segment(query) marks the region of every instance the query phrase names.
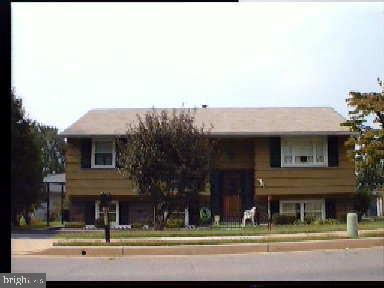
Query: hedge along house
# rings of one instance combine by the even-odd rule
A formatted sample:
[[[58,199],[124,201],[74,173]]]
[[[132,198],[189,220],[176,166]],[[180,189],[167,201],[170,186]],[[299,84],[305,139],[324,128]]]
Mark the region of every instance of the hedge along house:
[[[268,206],[267,197],[271,196],[270,208],[272,214],[277,213],[296,216],[302,220],[307,215],[313,215],[319,218],[335,218],[351,209],[355,183],[354,176],[354,165],[347,157],[344,143],[350,133],[348,129],[339,125],[346,120],[332,108],[324,107],[298,108],[203,108],[194,109],[196,125],[213,126],[210,136],[219,139],[219,152],[207,188],[200,193],[199,206],[209,206],[213,215],[220,215],[222,219],[239,219],[245,209],[257,206],[261,223],[266,220]],[[152,206],[148,198],[138,194],[133,185],[116,171],[116,147],[114,140],[116,136],[123,137],[127,129],[127,125],[137,120],[137,114],[142,114],[151,109],[96,109],[88,112],[67,129],[60,134],[67,139],[66,165],[67,191],[71,201],[70,215],[71,221],[83,221],[87,224],[94,224],[96,218],[100,217],[98,198],[99,192],[108,192],[112,194],[113,202],[112,214],[113,224],[122,225],[153,221]],[[255,179],[264,179],[264,188],[258,186]]]

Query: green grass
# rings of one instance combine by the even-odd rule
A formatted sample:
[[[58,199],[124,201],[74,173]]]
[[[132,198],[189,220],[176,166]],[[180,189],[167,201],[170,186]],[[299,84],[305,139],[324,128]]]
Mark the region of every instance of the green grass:
[[[49,223],[49,226],[46,225],[46,222],[40,222],[34,223],[30,225],[23,224],[19,226],[15,227],[12,227],[13,230],[46,230],[50,228],[57,228],[64,227],[64,225],[62,225],[60,221],[53,221]]]
[[[286,242],[294,240],[294,241],[315,240],[343,239],[347,239],[349,237],[341,236],[337,236],[333,237],[329,236],[317,236],[315,237],[294,239],[292,238],[282,238],[278,239],[274,238],[270,239],[249,239],[251,240],[243,239],[234,239],[216,240],[180,241],[175,240],[165,241],[158,241],[154,240],[150,241],[143,241],[131,242],[123,241],[107,243],[103,242],[79,242],[75,241],[71,242],[58,242],[53,244],[53,246],[167,246],[190,245],[216,245],[236,243],[253,243]]]
[[[369,231],[365,232],[363,236],[361,237],[382,237],[384,236],[384,232],[382,231],[377,231],[371,230],[373,231]]]
[[[322,225],[276,225],[272,227],[272,231],[268,231],[267,227],[263,226],[250,227],[234,229],[227,229],[229,230],[215,228],[206,230],[165,230],[161,231],[145,230],[147,231],[139,230],[111,231],[111,238],[118,239],[148,237],[179,237],[186,236],[190,237],[211,236],[247,236],[258,235],[279,234],[302,233],[316,233],[321,232],[344,231],[346,230],[346,224],[326,224]],[[75,233],[60,233],[54,237],[58,239],[100,239],[104,238],[104,234],[103,229],[99,231],[87,231]],[[384,221],[369,222],[363,222],[359,223],[359,229],[371,229],[384,228]]]
[[[52,244],[55,246],[167,246],[190,245],[219,245],[241,243],[262,243],[281,242],[315,240],[323,240],[346,239],[350,238],[346,236],[337,236],[325,235],[323,236],[314,236],[297,238],[291,237],[276,238],[252,239],[233,239],[211,240],[196,240],[198,241],[190,240],[186,241],[174,240],[162,241],[158,240],[136,241],[121,241],[108,243],[102,242],[84,242],[76,241],[66,242],[60,241]],[[380,231],[375,232],[373,231],[369,236],[370,237],[380,237],[384,236],[384,232]],[[368,237],[368,234],[365,234],[364,237]]]

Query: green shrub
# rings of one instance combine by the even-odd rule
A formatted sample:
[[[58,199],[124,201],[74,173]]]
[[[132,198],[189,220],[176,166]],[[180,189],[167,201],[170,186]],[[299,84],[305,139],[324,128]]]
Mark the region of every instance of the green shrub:
[[[304,218],[304,223],[309,225],[310,224],[311,224],[316,221],[316,217],[315,217],[311,215],[306,215]]]
[[[184,227],[184,223],[183,219],[168,219],[165,226],[167,228],[180,228]]]
[[[145,224],[139,223],[134,223],[131,225],[132,229],[142,229],[144,225]]]
[[[293,225],[302,225],[306,223],[300,220],[302,219],[296,219],[293,223]]]
[[[375,222],[380,221],[378,222],[384,221],[384,216],[378,216],[373,218]]]
[[[85,223],[83,222],[66,222],[64,225],[65,228],[83,228],[85,227]]]
[[[26,225],[26,221],[24,217],[25,216],[21,216],[19,219],[19,224],[20,226],[25,225]]]
[[[337,221],[334,219],[329,219],[321,220],[323,219],[318,219],[314,221],[313,224],[318,225],[333,225],[337,224]]]
[[[95,221],[95,227],[98,228],[104,228],[104,219],[102,218],[96,218]]]
[[[272,218],[272,223],[276,225],[280,225],[293,224],[295,222],[296,218],[295,216],[283,215],[278,214],[274,214]]]
[[[347,213],[342,213],[338,215],[337,218],[337,222],[342,223],[346,223],[347,221]]]
[[[364,223],[375,222],[375,219],[371,217],[365,217],[367,218],[362,218],[361,221],[362,222]]]

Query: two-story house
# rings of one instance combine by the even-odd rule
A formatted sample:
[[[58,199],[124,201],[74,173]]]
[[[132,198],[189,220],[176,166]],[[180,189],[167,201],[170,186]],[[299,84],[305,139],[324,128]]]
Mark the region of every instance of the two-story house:
[[[352,209],[352,199],[355,184],[353,163],[347,158],[344,142],[350,133],[348,129],[339,125],[346,120],[333,109],[328,107],[276,108],[208,108],[204,107],[195,109],[196,125],[213,126],[210,136],[218,138],[221,152],[217,157],[208,188],[200,193],[199,205],[210,207],[214,215],[220,215],[223,219],[240,216],[243,210],[256,205],[260,213],[261,221],[265,220],[268,206],[267,197],[271,197],[270,212],[296,216],[301,219],[310,214],[322,218],[333,218]],[[128,124],[137,120],[137,114],[142,114],[151,109],[96,109],[88,112],[63,132],[69,146],[66,155],[66,188],[71,201],[70,215],[71,221],[83,221],[91,225],[100,215],[98,199],[99,192],[110,192],[113,198],[112,218],[115,225],[121,225],[150,221],[153,209],[149,200],[144,195],[139,195],[130,181],[118,174],[116,168],[116,146],[114,142],[115,136],[124,137]],[[265,186],[261,188],[254,179],[263,179]]]

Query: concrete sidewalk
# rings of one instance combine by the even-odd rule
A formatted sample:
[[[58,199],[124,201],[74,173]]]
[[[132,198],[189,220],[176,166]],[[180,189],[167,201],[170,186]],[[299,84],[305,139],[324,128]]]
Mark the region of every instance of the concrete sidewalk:
[[[298,251],[326,250],[331,249],[340,249],[367,248],[379,246],[384,246],[384,237],[371,237],[373,238],[359,239],[318,240],[316,241],[290,242],[260,243],[255,244],[251,243],[238,244],[220,245],[192,245],[188,246],[184,245],[174,246],[136,246],[82,247],[77,246],[69,247],[62,246],[60,247],[54,247],[44,250],[31,253],[33,255],[71,256],[75,256],[116,257],[138,255],[199,255],[222,254],[237,254],[261,252],[275,252]]]

